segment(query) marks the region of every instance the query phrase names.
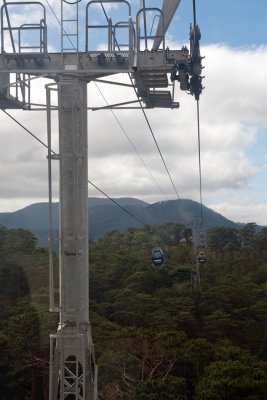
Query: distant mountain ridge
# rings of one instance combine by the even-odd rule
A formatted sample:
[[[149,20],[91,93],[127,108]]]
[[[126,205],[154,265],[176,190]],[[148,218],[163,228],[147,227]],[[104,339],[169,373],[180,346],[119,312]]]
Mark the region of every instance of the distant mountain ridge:
[[[114,198],[113,201],[107,198],[90,197],[88,200],[89,218],[89,234],[92,239],[100,237],[105,233],[112,230],[127,231],[130,227],[135,228],[140,228],[145,224],[149,225],[160,224],[171,222],[180,223],[191,227],[199,219],[200,213],[200,204],[196,201],[184,199],[159,202],[150,204],[138,199],[132,198]],[[14,212],[4,213],[0,213],[0,223],[10,229],[15,228],[20,228],[29,230],[36,235],[41,246],[47,246],[48,230],[48,203],[36,203]],[[205,230],[215,226],[239,228],[240,224],[233,222],[205,206],[202,206],[203,221]],[[57,235],[58,231],[59,204],[53,203],[53,230]],[[134,219],[131,214],[137,218]],[[144,222],[142,224],[138,220]]]

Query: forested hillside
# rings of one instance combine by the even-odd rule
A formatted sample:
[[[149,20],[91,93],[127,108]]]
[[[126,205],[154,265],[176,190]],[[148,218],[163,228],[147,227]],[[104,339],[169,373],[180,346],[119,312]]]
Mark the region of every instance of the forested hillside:
[[[153,204],[149,204],[137,199],[131,198],[118,198],[114,199],[100,198],[88,198],[89,227],[89,232],[90,238],[95,239],[112,230],[116,230],[126,232],[130,227],[139,228],[146,224],[162,224],[172,222],[181,223],[187,225],[192,225],[192,222],[199,220],[200,210],[200,204],[195,201],[184,199],[159,202]],[[0,213],[0,223],[10,229],[15,229],[19,228],[29,230],[37,236],[40,245],[46,247],[48,243],[48,226],[49,222],[48,213],[48,203],[36,203],[17,211],[8,213]],[[234,228],[241,226],[231,221],[207,207],[203,206],[202,211],[207,228],[218,226],[222,226]],[[52,228],[54,236],[58,237],[59,215],[59,203],[53,203],[52,208]]]
[[[186,229],[183,225],[171,223],[142,229],[131,229],[124,233],[113,231],[90,243],[90,315],[97,362],[99,367],[99,394],[101,400],[263,400],[267,398],[267,318],[266,314],[267,302],[266,284],[267,280],[267,228],[256,234],[254,224],[247,224],[240,231],[225,227],[211,228],[208,233],[207,263],[201,266],[199,286],[193,288],[191,284],[191,269],[195,255],[190,243],[180,243]],[[55,332],[57,325],[57,315],[48,313],[48,251],[36,247],[36,238],[29,231],[0,228],[0,344],[1,348],[0,371],[0,400],[48,400],[49,332]],[[151,248],[159,245],[165,251],[165,262],[161,268],[154,267],[150,259]]]

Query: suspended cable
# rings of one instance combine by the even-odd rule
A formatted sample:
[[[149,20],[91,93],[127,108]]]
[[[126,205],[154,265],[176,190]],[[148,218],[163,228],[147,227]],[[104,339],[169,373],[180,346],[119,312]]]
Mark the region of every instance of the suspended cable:
[[[46,0],[46,2],[50,9],[52,13],[56,19],[60,26],[62,30],[68,39],[69,43],[70,43],[74,50],[76,50],[75,46],[69,36],[64,29],[61,23],[61,22],[57,16],[55,12],[50,4],[48,0]],[[76,4],[74,3],[67,3],[69,4]],[[65,1],[66,3],[68,2],[64,0],[62,1]],[[78,0],[80,1],[82,0]]]
[[[146,223],[137,217],[118,203],[102,190],[93,183],[92,181],[88,180],[88,183],[94,187],[96,189],[102,194],[110,200],[123,211],[134,219],[141,224],[145,226],[148,223]],[[27,128],[22,124],[14,117],[5,110],[1,110],[11,119],[27,132],[43,146],[48,149],[48,145],[45,143]],[[56,154],[52,149],[51,151],[55,156]]]
[[[197,106],[197,125],[198,147],[198,158],[199,180],[199,185],[200,207],[200,236],[201,246],[205,246],[205,236],[202,230],[203,228],[203,215],[202,192],[202,182],[201,159],[201,152],[200,129],[200,118],[199,105],[199,101],[197,98],[196,102]],[[201,250],[196,257],[196,260],[195,265],[192,269],[191,278],[192,285],[194,289],[200,284],[200,271],[199,266],[200,264],[204,264],[206,261],[206,257],[205,253]],[[195,248],[197,248],[198,242],[198,238],[195,244]]]
[[[193,0],[193,25],[195,29],[197,24],[196,19],[196,7],[195,0]]]
[[[143,160],[140,154],[135,146],[129,137],[126,132],[115,113],[111,110],[112,113],[117,122],[121,128],[125,135],[137,154],[148,173],[155,184],[158,188],[161,193],[165,198],[166,200],[166,196],[157,182],[149,169]],[[61,26],[62,25],[60,21],[56,15],[53,9],[49,3],[48,0],[46,0],[46,1],[55,17],[60,25]],[[95,85],[106,103],[108,106],[108,103],[102,92],[96,82],[94,82]],[[101,6],[106,19],[108,22],[108,16],[104,7],[102,3],[101,2]],[[119,49],[119,45],[115,37],[115,35],[114,37],[115,41]],[[74,46],[70,39],[69,39],[73,47],[75,47]],[[112,30],[112,34],[114,35],[114,32]]]
[[[61,27],[61,23],[59,19],[53,9],[48,0],[46,0],[46,2],[52,13],[56,19],[57,21],[60,25]]]
[[[141,101],[138,96],[137,91],[133,82],[132,78],[128,72],[128,75],[132,84],[132,86],[134,89],[136,96],[138,100],[144,116],[151,134],[155,143],[163,163],[168,175],[177,197],[179,201],[180,199],[179,195],[172,178],[170,174],[169,170],[165,161],[162,154],[158,144],[151,126],[148,120],[148,118],[144,110],[144,108]],[[102,3],[101,2],[101,6],[107,21],[108,23],[108,17],[104,7]],[[119,50],[119,46],[113,30],[112,29],[112,34],[114,38],[114,40]]]
[[[166,199],[166,197],[162,190],[157,183],[151,172],[145,164],[140,155],[124,129],[121,124],[117,117],[112,110],[111,110],[116,120],[130,142],[137,153],[143,164],[147,170],[150,175],[152,179],[158,187],[161,192],[164,196]],[[88,180],[89,183],[93,186],[101,193],[111,200],[113,202],[119,207],[139,222],[144,225],[146,225],[147,224],[143,222],[130,213],[104,192],[99,188],[92,182]],[[47,145],[41,141],[33,134],[26,128],[16,120],[16,119],[6,112],[6,114],[16,122],[24,129],[30,134],[34,137],[42,144],[46,147],[47,147]],[[48,5],[50,9],[60,26],[62,27],[61,21],[58,18],[48,0],[45,1]],[[101,4],[102,8],[106,18],[108,21],[108,17],[107,15],[104,7],[102,3]],[[99,91],[106,102],[108,104],[104,96],[96,83],[94,82]],[[69,4],[76,4],[82,0],[75,1],[74,3],[71,3],[65,0],[62,0],[65,2]],[[74,49],[74,45],[69,37],[68,38],[70,42]],[[63,30],[66,35],[68,36],[64,30]]]
[[[140,219],[134,215],[122,206],[112,198],[103,191],[92,182],[88,180],[89,183],[101,193],[110,200],[117,206],[126,213],[138,222],[143,225],[148,225],[148,224],[144,222]]]
[[[198,159],[199,179],[199,186],[200,206],[200,227],[202,230],[203,220],[203,214],[202,193],[202,181],[201,160],[201,152],[200,131],[200,122],[199,101],[199,96],[196,97],[197,111],[197,125],[198,145]],[[191,0],[193,1],[192,6],[193,4],[193,31],[195,37],[197,30],[196,5],[196,4],[195,0]],[[194,41],[195,43],[195,39],[194,37]]]
[[[128,75],[133,86],[133,88],[135,92],[144,116],[153,139],[161,158],[172,185],[177,196],[178,200],[180,200],[180,198],[177,190],[166,163],[163,156],[156,139],[152,128],[144,109],[144,108],[141,101],[138,96],[137,91],[135,87],[131,76],[128,73]]]
[[[172,178],[168,168],[161,151],[158,144],[151,126],[149,122],[146,114],[143,107],[142,106],[142,111],[145,118],[151,134],[152,136],[159,153],[166,170],[173,187],[178,199],[179,201],[180,199],[179,195]]]
[[[159,185],[156,181],[150,170],[145,163],[137,149],[133,142],[131,140],[121,123],[116,115],[113,111],[114,110],[110,110],[117,122],[120,127],[125,135],[127,139],[135,151],[143,165],[147,171],[153,181],[158,188],[162,195],[166,198],[166,196]],[[94,83],[100,93],[107,105],[108,103],[103,93],[95,81]]]
[[[202,229],[203,219],[203,211],[202,192],[202,179],[201,160],[201,150],[200,131],[200,119],[199,104],[199,100],[196,101],[197,105],[197,124],[198,144],[198,158],[199,178],[199,185],[200,205],[200,225]]]
[[[130,75],[131,74],[128,74],[134,89],[141,108],[146,121],[151,134],[156,146],[161,158],[164,165],[166,171],[173,187],[176,194],[178,200],[180,200],[180,197],[177,190],[166,163],[160,149],[158,144],[151,126],[148,120],[148,118],[144,110],[142,103],[137,94],[137,91],[135,87],[132,79]],[[61,23],[52,9],[52,8],[49,3],[48,0],[46,0],[46,1],[50,8],[60,25],[61,25]],[[102,3],[101,2],[101,6],[107,20],[108,22],[108,17],[106,13],[105,9]],[[113,30],[112,29],[112,33],[115,38],[115,36]],[[116,38],[114,39],[118,46],[118,44]]]
[[[152,128],[144,109],[142,103],[137,94],[137,92],[130,74],[128,74],[132,84],[138,100],[148,127],[153,139],[161,158],[164,165],[166,171],[173,187],[179,201],[180,198],[177,190],[168,168],[158,144]],[[90,181],[88,180],[89,183],[96,188],[99,192],[103,194],[112,201],[118,206],[135,219],[142,224],[146,226],[146,224],[134,216],[121,206],[114,200]],[[12,119],[43,145],[46,147],[48,146],[38,138],[38,137],[31,133],[31,132],[12,116],[4,110],[2,110]],[[126,133],[115,114],[112,112],[115,118],[121,127],[130,142],[135,149],[135,147]],[[46,1],[51,11],[60,25],[62,25],[48,1]],[[76,4],[82,0],[79,0],[74,2],[70,2],[63,0],[65,2],[69,4]],[[107,15],[103,6],[101,2],[101,5],[107,19]],[[136,149],[138,155],[141,159],[142,163],[144,163],[140,155]],[[145,167],[149,172],[150,176],[152,174],[145,165]],[[74,46],[70,39],[69,40],[73,47]],[[165,197],[164,194],[160,187],[160,190]],[[155,182],[153,175],[152,177],[153,181]],[[102,93],[100,94],[104,97]],[[155,184],[159,187],[157,183]],[[95,84],[97,87],[96,83]]]
[[[5,110],[2,109],[3,112],[11,119],[15,122],[21,127],[35,139],[45,147],[48,148],[48,146],[40,139],[28,129],[23,125],[15,118]]]

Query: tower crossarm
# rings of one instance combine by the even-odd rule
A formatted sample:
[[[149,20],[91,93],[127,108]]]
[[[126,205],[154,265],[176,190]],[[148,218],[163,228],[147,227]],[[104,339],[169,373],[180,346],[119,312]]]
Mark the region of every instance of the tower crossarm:
[[[157,107],[167,107],[174,108],[178,105],[172,101],[171,91],[167,90],[171,84],[171,77],[173,72],[179,70],[180,82],[180,86],[182,90],[188,90],[188,80],[189,76],[186,72],[189,67],[189,58],[187,48],[180,50],[140,51],[138,57],[138,64],[134,66],[134,59],[133,55],[126,51],[115,52],[109,51],[80,52],[77,65],[77,57],[75,53],[64,53],[63,59],[61,53],[48,53],[46,57],[34,57],[34,54],[0,54],[0,79],[11,74],[27,74],[35,76],[41,76],[54,79],[58,76],[70,76],[74,75],[88,81],[88,82],[97,77],[103,77],[119,73],[130,73],[133,77],[139,98],[150,108]],[[16,107],[14,101],[11,105],[10,100],[4,102],[4,93],[0,99],[0,108],[2,99],[6,108],[22,108],[22,104],[18,102]],[[162,103],[157,100],[165,99]],[[164,87],[164,93],[160,92]]]
[[[7,54],[0,54],[0,73],[25,73],[35,75],[47,75],[48,77],[54,74],[70,74],[74,72],[79,75],[89,75],[90,79],[95,75],[103,74],[105,76],[117,73],[127,73],[139,70],[150,70],[155,71],[159,70],[166,73],[171,72],[174,66],[178,63],[187,64],[189,60],[188,57],[188,52],[183,49],[171,51],[168,49],[164,51],[139,51],[139,57],[138,64],[134,64],[134,56],[127,51],[97,51],[79,52],[78,65],[76,61],[76,54],[72,53],[64,53],[63,62],[62,61],[61,53],[48,53],[47,56],[33,53],[27,53],[19,54],[15,53]]]
[[[44,6],[38,1],[4,3],[1,9],[1,42],[0,65],[0,108],[19,108],[30,109],[30,98],[26,96],[30,91],[31,78],[27,84],[22,76],[40,76],[55,80],[60,76],[74,76],[88,82],[96,78],[122,73],[131,74],[139,98],[147,108],[161,107],[168,108],[176,108],[180,105],[174,101],[174,85],[177,80],[181,89],[198,97],[202,89],[200,72],[202,68],[199,50],[199,42],[200,34],[191,34],[196,40],[190,42],[190,52],[185,46],[180,49],[170,49],[165,46],[165,32],[180,1],[176,0],[172,5],[165,1],[163,9],[153,8],[141,8],[136,15],[136,22],[132,21],[131,8],[128,1],[124,0],[117,1],[122,9],[126,9],[123,21],[108,17],[104,7],[109,3],[116,3],[116,1],[103,1],[93,0],[88,2],[86,6],[85,43],[85,51],[80,50],[77,43],[74,51],[48,52],[46,14]],[[39,11],[38,18],[16,26],[16,19],[11,17],[14,8],[30,6]],[[91,41],[97,31],[106,32],[108,40],[106,47],[101,46],[101,50],[91,47]],[[96,5],[104,11],[104,18],[102,22],[95,25],[92,18]],[[148,23],[154,17],[159,17],[157,32],[152,25],[149,34]],[[9,80],[12,73],[16,76],[15,91],[13,86],[13,93]],[[32,38],[32,43],[25,44],[24,36]],[[125,33],[126,40],[121,39],[121,32]],[[142,19],[144,23],[144,29],[142,25]],[[66,34],[63,28],[64,38]]]

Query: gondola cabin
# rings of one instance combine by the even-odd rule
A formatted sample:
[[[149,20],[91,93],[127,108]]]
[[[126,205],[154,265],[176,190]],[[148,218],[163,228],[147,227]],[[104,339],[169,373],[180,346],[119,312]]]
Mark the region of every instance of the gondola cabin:
[[[200,232],[200,236],[201,246],[204,246],[205,244],[205,236],[204,232]]]
[[[159,248],[154,248],[151,255],[152,263],[153,261],[154,266],[161,266],[163,263],[164,259],[164,255],[163,251]]]
[[[202,251],[200,251],[197,256],[197,262],[200,264],[204,264],[206,261],[206,256],[204,252]]]

